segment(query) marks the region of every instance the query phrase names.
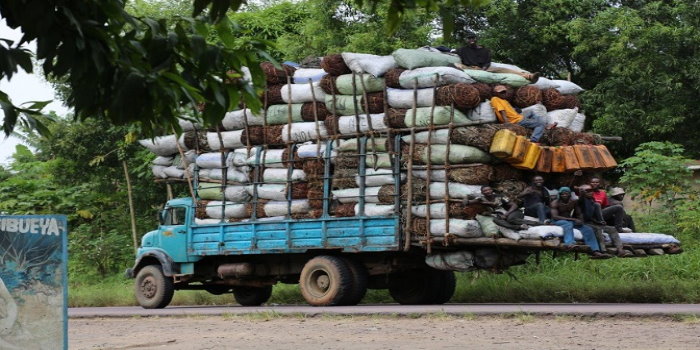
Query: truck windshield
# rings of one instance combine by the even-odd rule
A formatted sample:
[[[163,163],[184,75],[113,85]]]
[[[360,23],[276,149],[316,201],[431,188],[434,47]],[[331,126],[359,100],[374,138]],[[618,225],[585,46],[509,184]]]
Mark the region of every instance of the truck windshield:
[[[184,225],[186,216],[186,208],[182,207],[172,207],[166,209],[166,212],[164,220],[163,225]]]

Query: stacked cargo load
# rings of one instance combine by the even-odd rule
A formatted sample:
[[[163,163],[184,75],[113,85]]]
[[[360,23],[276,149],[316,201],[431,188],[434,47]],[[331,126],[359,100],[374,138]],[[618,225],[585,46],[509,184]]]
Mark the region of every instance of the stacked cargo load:
[[[534,174],[545,174],[552,183],[565,184],[576,173],[613,169],[617,164],[599,136],[582,132],[585,119],[576,94],[583,90],[571,82],[541,78],[534,84],[517,75],[458,69],[450,65],[460,61],[456,56],[424,50],[399,49],[389,56],[349,53],[325,56],[321,62],[322,69],[261,64],[267,83],[261,112],[255,113],[246,107],[226,113],[217,129],[205,130],[183,120],[184,133],[140,141],[158,156],[153,163],[154,177],[174,181],[191,180],[197,205],[197,224],[266,220],[289,221],[384,217],[398,220],[405,248],[425,247],[430,255],[434,247],[468,247],[471,267],[500,269],[522,261],[522,254],[516,253],[501,261],[492,257],[505,254],[492,246],[558,249],[561,230],[554,226],[517,232],[497,225],[480,204],[466,204],[465,199],[481,196],[481,186],[488,186],[513,199],[527,186],[526,180]],[[499,124],[490,102],[495,85],[506,85],[508,101],[515,107],[535,110],[558,126],[546,131],[539,144],[528,141],[532,131],[516,124]],[[665,249],[679,242],[671,237],[656,237],[649,249]],[[433,257],[433,267],[449,264],[465,265],[447,256]]]

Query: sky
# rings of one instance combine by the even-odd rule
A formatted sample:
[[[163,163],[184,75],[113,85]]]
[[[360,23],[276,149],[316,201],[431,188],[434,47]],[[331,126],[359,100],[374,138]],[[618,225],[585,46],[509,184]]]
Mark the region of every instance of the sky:
[[[54,91],[50,84],[46,82],[41,74],[26,74],[21,68],[19,73],[14,75],[10,81],[6,79],[0,80],[0,90],[8,94],[10,98],[15,105],[20,105],[25,102],[53,100],[53,102],[44,108],[44,112],[54,111],[59,115],[65,115],[69,113],[69,109],[63,105],[59,100],[55,99]],[[13,136],[5,138],[4,134],[0,134],[0,165],[5,165],[9,163],[16,146],[21,141]],[[21,32],[9,28],[5,23],[4,19],[0,19],[0,38],[16,41],[21,37]],[[35,44],[32,43],[29,48],[34,51]],[[39,72],[40,68],[35,66],[34,71]],[[3,115],[0,111],[0,119]]]

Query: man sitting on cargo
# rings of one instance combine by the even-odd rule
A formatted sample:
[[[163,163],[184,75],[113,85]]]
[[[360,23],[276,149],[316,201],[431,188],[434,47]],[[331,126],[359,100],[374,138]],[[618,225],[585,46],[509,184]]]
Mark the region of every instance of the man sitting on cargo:
[[[476,34],[472,32],[467,32],[466,39],[467,45],[452,51],[460,57],[461,62],[454,65],[460,69],[471,69],[482,70],[494,73],[502,73],[515,74],[523,77],[533,83],[536,83],[540,75],[538,72],[532,73],[501,67],[493,67],[491,64],[491,53],[489,49],[477,44],[478,39]]]
[[[524,215],[515,201],[511,201],[508,197],[496,193],[491,186],[481,186],[481,197],[473,198],[469,197],[463,201],[463,205],[481,204],[489,208],[480,215],[494,216],[494,224],[515,230],[526,229],[529,222],[524,220]]]
[[[575,248],[574,229],[575,227],[582,233],[584,241],[592,250],[591,257],[597,259],[611,258],[611,256],[602,252],[594,231],[592,227],[584,225],[581,213],[577,205],[577,201],[571,198],[571,189],[567,187],[561,187],[558,192],[558,198],[551,202],[550,207],[553,224],[562,227],[563,231],[563,245],[565,250],[570,251]]]
[[[546,123],[546,116],[539,115],[530,109],[523,115],[518,113],[505,98],[507,88],[503,85],[497,85],[493,90],[497,96],[491,97],[491,105],[499,121],[504,124],[511,123],[517,124],[527,128],[532,128],[533,132],[530,139],[531,142],[538,142],[542,136],[547,126]],[[556,124],[551,126],[552,127],[556,126]]]
[[[523,201],[523,205],[525,209],[524,213],[525,215],[537,217],[539,225],[548,223],[548,217],[550,214],[549,206],[550,202],[549,191],[544,185],[544,180],[542,176],[537,175],[532,178],[532,184],[526,188],[516,197]]]
[[[624,208],[623,203],[625,192],[623,188],[619,187],[613,187],[608,195],[608,201],[611,206],[618,205]],[[633,218],[627,213],[623,219],[623,224],[625,228],[629,228],[632,232],[636,232],[636,230]]]
[[[590,225],[594,229],[601,248],[605,246],[605,242],[602,233],[603,231],[607,233],[616,249],[618,257],[627,257],[634,255],[624,249],[619,234],[618,230],[614,227],[606,225],[606,222],[602,220],[601,208],[599,204],[594,201],[593,194],[594,190],[590,185],[586,184],[579,187],[579,196],[578,205],[584,220],[584,224]]]
[[[601,179],[598,177],[592,177],[589,184],[593,190],[593,199],[601,206],[601,214],[600,221],[611,222],[618,232],[632,231],[634,230],[626,230],[624,224],[624,220],[628,215],[621,204],[613,205],[609,204],[607,193],[601,188]]]

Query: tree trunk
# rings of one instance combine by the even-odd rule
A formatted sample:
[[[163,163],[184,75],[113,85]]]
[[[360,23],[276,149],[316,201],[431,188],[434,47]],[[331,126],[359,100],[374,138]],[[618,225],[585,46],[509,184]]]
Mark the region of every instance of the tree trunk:
[[[128,172],[128,167],[127,163],[124,159],[122,162],[127,186],[128,199],[130,215],[134,252],[136,252],[138,248],[137,230],[136,225],[135,212],[133,202],[132,190],[129,173]]]

